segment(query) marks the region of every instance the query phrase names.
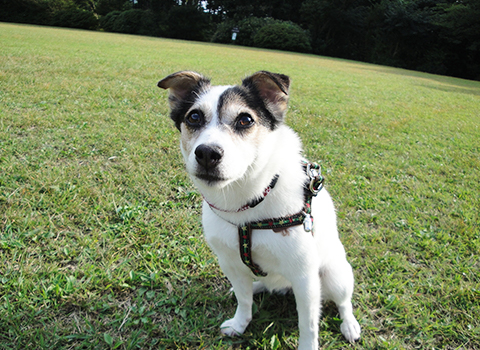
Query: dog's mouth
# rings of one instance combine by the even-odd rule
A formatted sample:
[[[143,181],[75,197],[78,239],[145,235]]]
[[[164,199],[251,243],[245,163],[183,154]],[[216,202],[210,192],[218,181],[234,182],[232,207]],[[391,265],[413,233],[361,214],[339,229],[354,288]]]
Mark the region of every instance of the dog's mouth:
[[[194,176],[201,180],[205,181],[208,185],[214,185],[227,180],[227,179],[217,175],[209,173],[198,173]]]

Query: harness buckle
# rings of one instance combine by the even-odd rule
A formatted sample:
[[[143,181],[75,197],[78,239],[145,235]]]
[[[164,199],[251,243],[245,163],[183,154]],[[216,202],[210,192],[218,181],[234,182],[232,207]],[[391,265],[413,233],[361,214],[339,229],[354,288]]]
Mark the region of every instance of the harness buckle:
[[[318,164],[314,163],[308,163],[307,165],[306,172],[308,175],[310,179],[309,186],[308,184],[309,189],[315,197],[318,193],[323,187],[324,179],[320,172],[320,167]]]

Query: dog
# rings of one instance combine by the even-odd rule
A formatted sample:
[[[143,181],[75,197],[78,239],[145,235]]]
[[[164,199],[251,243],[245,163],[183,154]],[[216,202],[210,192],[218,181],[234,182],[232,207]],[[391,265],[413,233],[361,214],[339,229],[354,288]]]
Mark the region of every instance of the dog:
[[[278,292],[293,291],[298,314],[299,335],[298,350],[318,349],[318,331],[322,299],[336,302],[342,322],[340,329],[347,341],[352,342],[360,338],[360,326],[353,314],[351,301],[354,285],[353,273],[337,231],[336,214],[332,200],[326,189],[322,188],[322,179],[317,166],[308,163],[303,159],[301,141],[295,132],[284,123],[288,105],[290,78],[286,75],[260,71],[244,79],[241,85],[229,86],[213,86],[209,79],[194,71],[182,71],[169,75],[157,83],[160,88],[169,89],[170,116],[180,132],[180,146],[188,174],[203,197],[202,220],[206,241],[218,258],[219,265],[231,283],[238,303],[234,317],[223,322],[220,328],[225,336],[242,335],[252,318],[253,294],[265,291]]]

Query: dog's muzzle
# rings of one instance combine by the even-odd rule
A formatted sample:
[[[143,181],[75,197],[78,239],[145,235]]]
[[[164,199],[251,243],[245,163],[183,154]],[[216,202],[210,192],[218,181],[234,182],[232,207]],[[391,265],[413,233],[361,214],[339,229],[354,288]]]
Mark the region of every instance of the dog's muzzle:
[[[224,180],[220,174],[218,165],[219,165],[222,159],[224,152],[222,148],[217,145],[213,145],[201,144],[194,151],[196,160],[198,165],[196,174],[195,175],[199,178],[206,181],[211,184]]]

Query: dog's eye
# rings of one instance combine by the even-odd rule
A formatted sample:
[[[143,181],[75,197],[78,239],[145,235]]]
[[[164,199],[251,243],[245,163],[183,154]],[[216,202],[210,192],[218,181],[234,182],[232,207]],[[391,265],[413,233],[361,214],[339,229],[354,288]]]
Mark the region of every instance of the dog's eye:
[[[193,110],[195,111],[191,111],[187,116],[185,120],[188,125],[194,127],[198,127],[204,124],[204,117],[202,112],[201,111]]]
[[[236,125],[237,129],[244,129],[249,127],[253,125],[254,124],[254,120],[253,119],[249,114],[245,113],[241,113],[237,119]]]

